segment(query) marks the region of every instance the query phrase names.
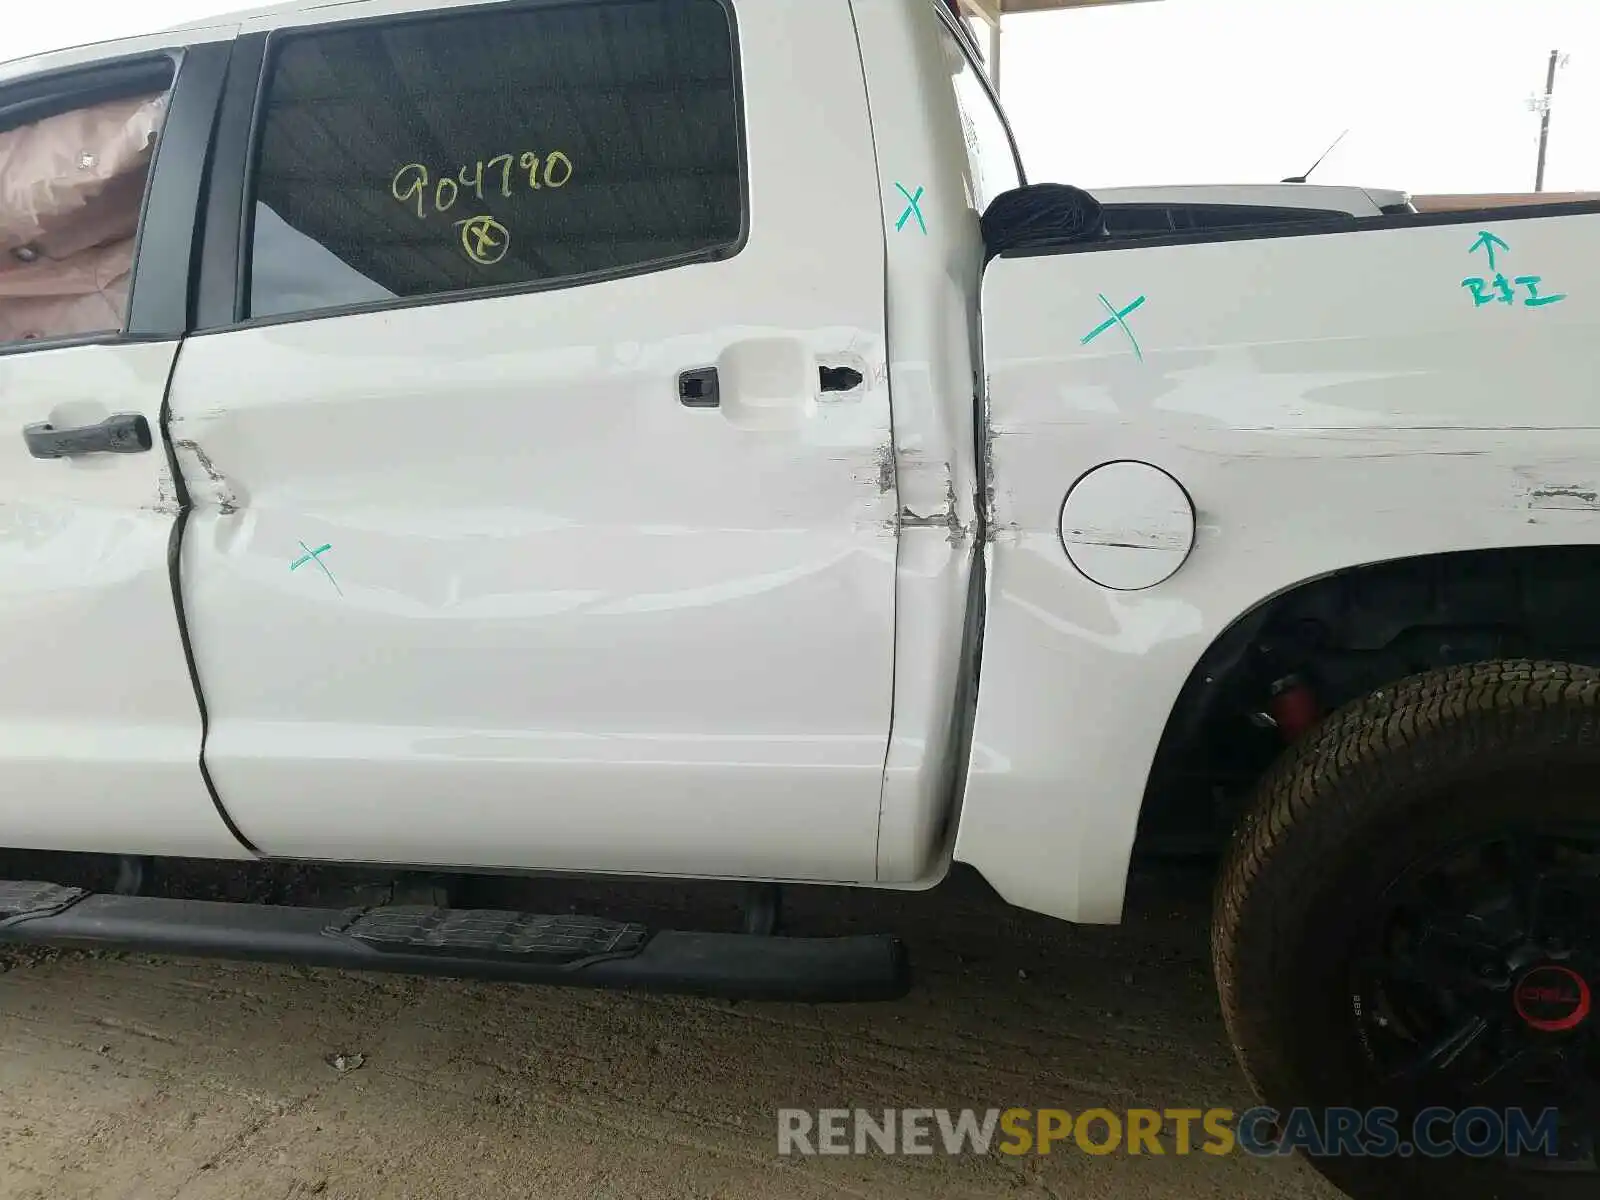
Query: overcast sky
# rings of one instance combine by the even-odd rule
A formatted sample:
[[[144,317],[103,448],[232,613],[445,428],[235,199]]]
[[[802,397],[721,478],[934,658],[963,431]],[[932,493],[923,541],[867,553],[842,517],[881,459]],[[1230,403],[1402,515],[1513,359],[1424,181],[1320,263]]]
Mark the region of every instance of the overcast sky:
[[[1551,190],[1600,190],[1600,0],[1156,0],[1131,5],[1008,18],[1002,62],[1003,93],[1032,176],[1097,187],[1168,183],[1266,182],[1303,172],[1346,127],[1350,134],[1312,179],[1423,192],[1532,190],[1539,123],[1526,101],[1543,90],[1549,52],[1558,48],[1572,57],[1558,75],[1547,182]],[[241,0],[0,0],[8,10],[0,29],[0,58],[131,33],[238,8]]]
[[[1424,192],[1533,190],[1540,119],[1526,107],[1528,99],[1543,92],[1551,49],[1572,55],[1558,73],[1546,184],[1551,191],[1600,189],[1600,0],[1158,0],[1148,3],[1008,18],[1002,53],[1003,100],[1014,122],[1031,175],[1096,187],[1142,184],[1269,181],[1302,173],[1347,127],[1351,132],[1312,180]]]

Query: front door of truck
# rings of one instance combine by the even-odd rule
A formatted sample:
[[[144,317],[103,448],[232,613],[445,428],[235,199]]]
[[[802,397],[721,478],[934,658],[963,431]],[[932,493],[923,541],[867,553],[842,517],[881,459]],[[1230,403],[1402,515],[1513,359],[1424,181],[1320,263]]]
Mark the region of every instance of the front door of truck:
[[[213,805],[200,769],[202,717],[184,653],[169,560],[181,507],[160,430],[162,403],[185,324],[189,260],[207,140],[228,56],[227,29],[186,49],[152,40],[114,59],[0,81],[0,845],[125,853],[226,856],[244,853]]]
[[[172,428],[196,502],[184,543],[184,603],[211,722],[205,758],[227,810],[268,854],[414,863],[869,880],[890,711],[896,528],[884,362],[883,249],[865,89],[849,78],[806,105],[750,68],[830,60],[853,42],[848,5],[730,5],[722,0],[589,0],[393,15],[388,4],[341,5],[255,39],[266,82],[249,131],[253,78],[224,112],[218,161],[234,148],[253,233],[236,249],[247,272],[239,304],[188,345],[172,389]],[[217,219],[207,262],[229,260],[237,220]]]

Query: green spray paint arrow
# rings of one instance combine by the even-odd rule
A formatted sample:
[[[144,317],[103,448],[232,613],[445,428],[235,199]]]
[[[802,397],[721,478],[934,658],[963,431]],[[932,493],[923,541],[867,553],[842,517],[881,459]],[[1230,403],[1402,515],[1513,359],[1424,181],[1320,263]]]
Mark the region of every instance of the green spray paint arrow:
[[[1489,262],[1489,270],[1493,272],[1496,268],[1495,248],[1497,245],[1503,250],[1509,251],[1509,245],[1500,238],[1487,231],[1480,231],[1477,239],[1472,246],[1469,253],[1475,252],[1482,247],[1487,251]]]

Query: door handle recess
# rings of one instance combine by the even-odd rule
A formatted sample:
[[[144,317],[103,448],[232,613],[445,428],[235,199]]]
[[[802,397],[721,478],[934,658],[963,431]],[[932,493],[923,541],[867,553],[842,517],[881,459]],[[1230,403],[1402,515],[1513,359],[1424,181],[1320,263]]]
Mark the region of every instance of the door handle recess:
[[[113,414],[96,424],[62,429],[58,429],[47,423],[29,424],[23,428],[23,435],[30,454],[35,458],[52,459],[99,453],[127,454],[148,451],[154,446],[151,430],[145,415],[136,413]]]
[[[861,386],[864,381],[864,375],[859,371],[850,367],[840,367],[820,366],[820,390],[825,393],[849,392]]]
[[[697,408],[715,408],[720,406],[720,383],[718,371],[715,367],[684,371],[679,378],[679,394],[681,403],[686,407]]]

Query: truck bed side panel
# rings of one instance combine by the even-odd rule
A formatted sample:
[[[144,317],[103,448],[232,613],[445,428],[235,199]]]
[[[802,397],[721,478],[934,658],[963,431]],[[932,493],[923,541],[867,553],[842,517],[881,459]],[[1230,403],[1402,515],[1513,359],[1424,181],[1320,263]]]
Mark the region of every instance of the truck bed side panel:
[[[1103,242],[1076,252],[999,259],[988,268],[983,299],[992,424],[993,577],[976,732],[957,850],[1012,902],[1073,920],[1116,921],[1151,760],[1180,689],[1209,643],[1242,613],[1299,582],[1361,564],[1444,551],[1600,542],[1599,296],[1600,213],[1530,216],[1516,212],[1452,223],[1407,216],[1369,230],[1132,247]],[[1091,582],[1069,562],[1060,528],[1064,499],[1086,471],[1123,458],[1144,461],[1176,477],[1193,500],[1197,529],[1192,555],[1173,577],[1143,591],[1110,591]],[[1149,531],[1111,522],[1105,541],[1138,546]]]

